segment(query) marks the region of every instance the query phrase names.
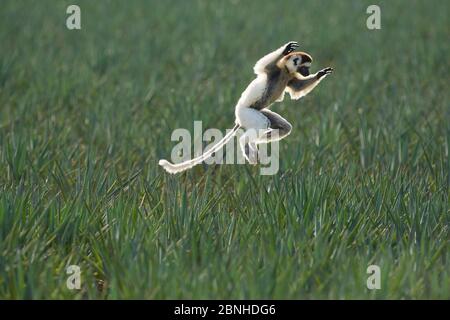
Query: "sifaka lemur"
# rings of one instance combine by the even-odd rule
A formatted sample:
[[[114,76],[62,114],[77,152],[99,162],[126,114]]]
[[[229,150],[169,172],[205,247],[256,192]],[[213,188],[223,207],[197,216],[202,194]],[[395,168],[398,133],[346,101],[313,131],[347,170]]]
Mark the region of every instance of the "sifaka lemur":
[[[310,74],[309,70],[313,59],[308,53],[293,51],[299,47],[297,42],[291,41],[281,47],[258,60],[254,67],[254,71],[257,76],[248,86],[241,96],[235,108],[235,127],[224,138],[206,152],[196,158],[177,164],[173,164],[163,159],[158,162],[167,172],[174,174],[189,169],[205,160],[226,144],[236,133],[242,127],[245,131],[239,139],[241,149],[248,162],[253,164],[257,163],[258,144],[282,139],[291,133],[292,127],[290,123],[278,114],[268,109],[273,103],[282,101],[286,92],[290,94],[291,99],[297,100],[312,91],[319,83],[323,79],[334,70],[329,67],[321,70],[314,74]]]

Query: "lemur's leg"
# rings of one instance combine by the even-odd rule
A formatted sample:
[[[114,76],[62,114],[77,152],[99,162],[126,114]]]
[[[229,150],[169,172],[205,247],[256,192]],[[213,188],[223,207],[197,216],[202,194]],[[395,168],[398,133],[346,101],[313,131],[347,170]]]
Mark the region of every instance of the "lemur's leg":
[[[264,109],[260,111],[268,118],[270,122],[269,129],[262,134],[258,138],[257,143],[268,143],[268,142],[280,140],[284,138],[289,135],[292,129],[292,125],[285,119],[278,114],[267,109]]]
[[[245,157],[250,163],[255,164],[257,161],[257,142],[261,135],[269,128],[270,124],[270,120],[259,110],[247,107],[241,107],[236,110],[237,123],[246,130],[239,140],[241,150]]]
[[[251,164],[257,164],[257,157],[258,151],[256,143],[252,141],[251,136],[251,131],[253,129],[249,129],[251,130],[248,130],[240,137],[239,141],[241,150],[243,154],[247,161]]]
[[[276,68],[276,64],[280,58],[294,51],[299,46],[297,42],[291,41],[274,51],[266,55],[256,62],[254,67],[254,71],[256,74],[260,74],[269,72],[275,68]]]

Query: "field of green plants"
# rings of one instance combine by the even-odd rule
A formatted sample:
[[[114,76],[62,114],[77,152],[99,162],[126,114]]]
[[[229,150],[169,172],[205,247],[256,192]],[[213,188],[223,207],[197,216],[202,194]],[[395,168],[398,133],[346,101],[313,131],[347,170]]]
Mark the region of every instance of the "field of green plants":
[[[450,299],[450,130],[449,1],[376,1],[381,9],[381,30],[368,30],[366,8],[374,1],[245,1],[241,0],[133,1],[22,1],[2,0],[0,17],[0,299],[242,299]],[[314,59],[312,71],[331,66],[336,70],[309,95],[297,101],[287,99],[271,107],[294,125],[291,135],[280,142],[280,171],[274,176],[262,176],[257,165],[200,165],[180,175],[169,175],[157,165],[159,158],[169,158],[175,143],[170,140],[173,129],[186,128],[192,132],[195,120],[203,120],[203,129],[233,127],[235,102],[254,76],[252,67],[259,58],[290,40],[296,40]],[[81,9],[81,30],[66,29],[67,5],[76,3]],[[68,265],[79,265],[81,272],[81,290],[69,290],[66,285]],[[368,265],[378,265],[381,270],[381,290],[369,290],[366,285]]]

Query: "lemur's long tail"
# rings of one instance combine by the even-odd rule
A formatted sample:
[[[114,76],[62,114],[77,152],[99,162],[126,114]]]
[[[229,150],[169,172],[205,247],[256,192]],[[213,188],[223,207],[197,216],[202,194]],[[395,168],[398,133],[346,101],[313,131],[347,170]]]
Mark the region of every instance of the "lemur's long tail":
[[[159,165],[163,167],[167,172],[173,174],[181,172],[191,168],[207,159],[215,152],[221,149],[236,133],[236,131],[241,127],[237,123],[230,132],[221,140],[209,150],[201,155],[193,159],[177,164],[170,163],[169,161],[163,159],[159,161]]]

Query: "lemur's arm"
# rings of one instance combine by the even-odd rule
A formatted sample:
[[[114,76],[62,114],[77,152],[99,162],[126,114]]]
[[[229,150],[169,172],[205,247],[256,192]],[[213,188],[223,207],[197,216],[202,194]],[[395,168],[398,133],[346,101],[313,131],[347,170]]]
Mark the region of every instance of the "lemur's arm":
[[[277,63],[281,58],[294,51],[299,46],[297,42],[291,41],[284,45],[278,49],[266,55],[256,62],[254,69],[255,74],[259,75],[265,73],[269,73],[277,68]]]
[[[287,93],[288,91],[292,99],[297,100],[306,95],[314,89],[320,82],[323,79],[329,74],[332,74],[333,69],[329,67],[324,69],[323,69],[316,73],[305,77],[298,73],[296,73],[296,77],[288,82],[286,89]]]

